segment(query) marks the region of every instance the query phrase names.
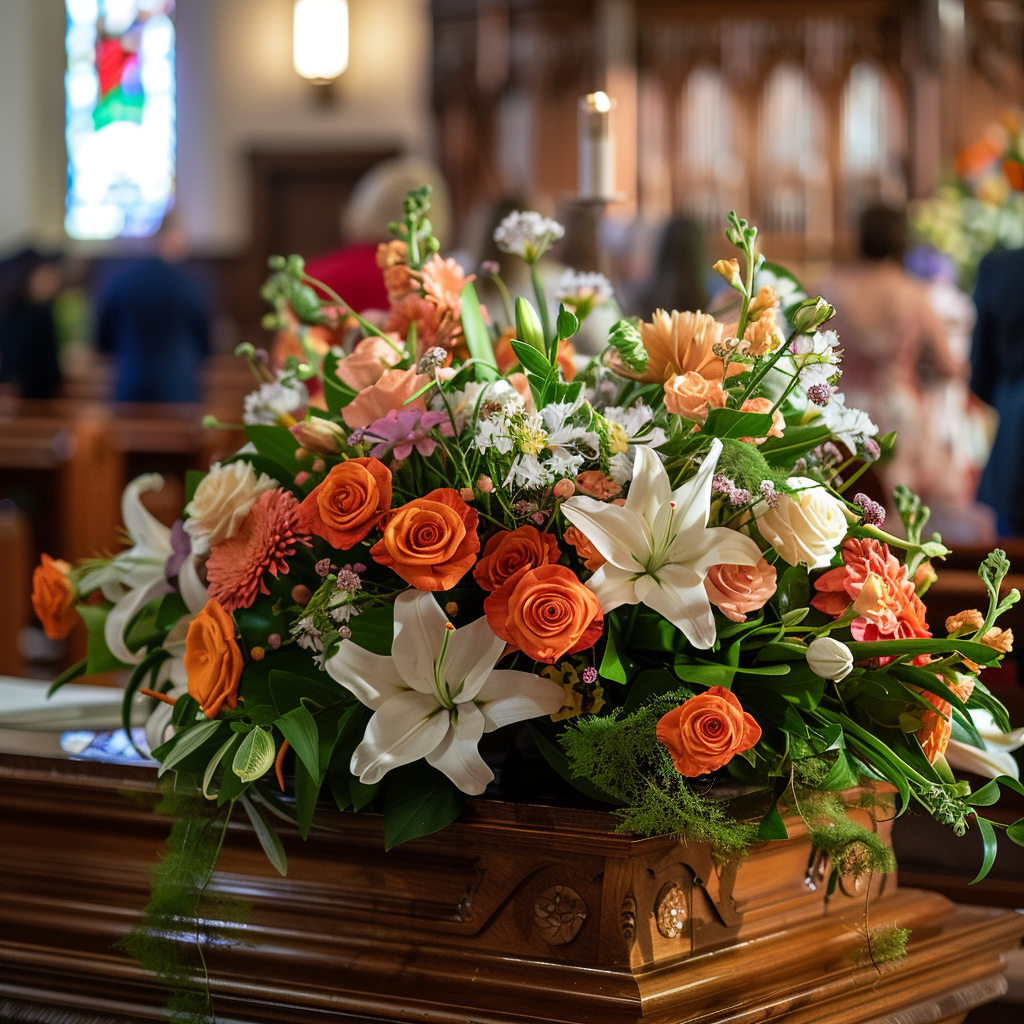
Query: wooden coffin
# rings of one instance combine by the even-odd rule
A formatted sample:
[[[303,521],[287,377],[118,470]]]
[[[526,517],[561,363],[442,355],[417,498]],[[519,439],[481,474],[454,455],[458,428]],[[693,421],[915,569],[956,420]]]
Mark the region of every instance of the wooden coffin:
[[[250,903],[247,921],[229,931],[230,940],[205,949],[217,1018],[256,1022],[362,1021],[602,1024],[704,1022],[951,1022],[1006,990],[1000,957],[1024,934],[1024,917],[1004,911],[956,906],[941,895],[897,888],[895,876],[874,879],[863,891],[843,886],[826,902],[827,864],[814,856],[802,824],[789,820],[790,840],[759,846],[742,865],[718,869],[702,847],[618,835],[609,814],[473,800],[465,817],[445,831],[384,853],[380,817],[332,814],[306,843],[283,826],[290,876],[282,880],[266,861],[244,815],[231,826],[212,887]],[[148,874],[168,833],[168,820],[151,813],[156,781],[153,768],[90,763],[28,754],[0,754],[0,1020],[161,1020],[167,991],[111,945],[132,927],[149,894]],[[858,960],[865,923],[871,928],[895,924],[913,929],[906,961],[881,971]],[[885,835],[889,826],[858,814]]]

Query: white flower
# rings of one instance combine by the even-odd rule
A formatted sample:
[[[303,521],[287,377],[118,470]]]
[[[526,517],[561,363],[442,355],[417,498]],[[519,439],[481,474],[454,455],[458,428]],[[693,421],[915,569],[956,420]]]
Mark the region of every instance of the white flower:
[[[308,405],[308,393],[304,384],[295,380],[287,381],[280,380],[273,382],[264,383],[258,390],[247,395],[244,400],[243,424],[248,425],[277,425],[291,416]]]
[[[552,219],[543,217],[538,213],[533,211],[515,211],[508,214],[494,232],[494,241],[502,251],[520,256],[530,263],[534,262],[545,252],[552,242],[563,237],[565,232],[564,227]]]
[[[156,692],[163,692],[173,699],[187,694],[188,680],[184,665],[185,641],[188,629],[195,615],[190,614],[182,617],[169,632],[162,646],[172,656],[163,661],[151,686]],[[151,752],[174,735],[172,723],[173,706],[160,701],[147,718],[145,726],[146,742]],[[163,683],[171,682],[171,687],[165,689]]]
[[[474,446],[481,452],[486,452],[492,448],[500,454],[505,455],[511,451],[515,443],[509,416],[504,410],[500,410],[485,420],[478,420],[476,424],[476,431],[473,441]]]
[[[512,723],[557,712],[563,701],[563,689],[553,681],[522,671],[493,669],[506,644],[491,631],[485,616],[456,631],[430,593],[407,591],[397,597],[394,607],[394,639],[391,657],[376,656],[349,640],[341,641],[338,652],[325,663],[329,674],[375,712],[352,756],[351,771],[367,784],[377,783],[390,769],[424,758],[467,794],[479,795],[494,777],[476,748],[483,734]]]
[[[753,540],[731,529],[707,527],[714,470],[723,446],[717,438],[696,475],[673,492],[666,470],[657,454],[647,447],[636,447],[633,478],[623,507],[580,496],[568,499],[561,507],[566,518],[581,531],[607,561],[588,581],[606,613],[624,604],[645,603],[679,628],[694,647],[706,649],[714,643],[716,634],[713,613],[703,584],[710,566],[721,563],[756,565],[762,554]]]
[[[875,436],[878,432],[878,428],[864,411],[845,407],[845,396],[840,393],[835,393],[830,402],[821,412],[822,419],[832,432],[836,440],[842,442],[852,453],[856,453],[858,446],[862,444],[867,437]]]
[[[485,402],[510,410],[524,407],[523,398],[507,380],[499,379],[491,382],[469,383],[463,390],[445,391],[444,396],[435,395],[431,403],[431,408],[438,411],[447,409],[455,420],[457,432],[461,433],[465,427],[476,419],[480,405]]]
[[[300,648],[318,653],[325,651],[320,631],[314,627],[312,616],[304,616],[294,623],[291,629],[291,634],[297,641]]]
[[[555,298],[572,307],[586,306],[587,310],[606,303],[611,299],[613,292],[612,284],[603,274],[595,272],[581,272],[568,268],[563,273],[554,291]]]
[[[546,446],[553,454],[564,456],[578,454],[593,458],[599,457],[600,443],[597,433],[571,423],[571,418],[585,405],[582,397],[573,403],[550,403],[540,412],[547,434]]]
[[[355,600],[353,595],[348,595],[342,602],[332,606],[328,610],[329,616],[335,623],[342,624],[350,620],[351,618],[360,614],[362,609]]]
[[[546,466],[534,455],[519,455],[514,460],[504,482],[504,487],[541,488],[551,483],[553,478],[552,471]]]
[[[622,428],[621,441],[629,446],[639,444],[654,448],[660,447],[667,439],[667,433],[660,427],[650,427],[646,425],[653,420],[654,413],[651,407],[640,401],[629,407],[606,407],[602,414],[606,420]]]
[[[846,535],[848,526],[843,504],[816,481],[801,477],[791,477],[786,483],[799,493],[793,494],[781,493],[774,508],[764,502],[759,503],[754,509],[760,534],[772,544],[784,561],[791,565],[803,564],[815,570],[828,566]]]
[[[791,349],[795,363],[799,367],[816,364],[826,364],[834,367],[839,365],[843,350],[838,347],[839,338],[835,331],[829,330],[824,332],[820,331],[811,336],[802,334],[798,335],[792,344]]]
[[[853,656],[851,650],[843,643],[831,637],[823,636],[815,639],[809,644],[806,654],[807,663],[814,673],[822,678],[838,682],[846,677],[853,668]]]
[[[212,547],[235,534],[248,514],[255,499],[262,492],[277,486],[277,481],[262,473],[258,477],[249,463],[241,460],[227,465],[214,464],[197,487],[193,497],[184,510],[188,517],[182,526],[191,539],[193,552],[198,555],[209,553]]]
[[[832,385],[832,379],[842,372],[836,367],[828,364],[816,363],[804,366],[799,372],[799,380],[802,387],[806,391],[815,386],[824,385],[830,389],[830,394],[836,390]]]
[[[615,482],[622,486],[632,481],[635,452],[638,450],[634,447],[624,452],[617,453],[610,458],[608,464],[608,475]]]
[[[989,712],[982,709],[969,709],[971,718],[985,746],[985,750],[980,750],[974,746],[950,739],[944,756],[951,767],[990,778],[1006,775],[1019,780],[1019,767],[1011,752],[1024,745],[1024,727],[1005,734],[1000,730]]]

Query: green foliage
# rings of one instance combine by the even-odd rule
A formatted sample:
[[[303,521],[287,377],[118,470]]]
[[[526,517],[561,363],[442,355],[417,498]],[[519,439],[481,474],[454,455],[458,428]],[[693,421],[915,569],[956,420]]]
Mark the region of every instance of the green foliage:
[[[717,464],[716,472],[724,475],[733,480],[737,487],[749,490],[753,495],[757,495],[761,484],[765,480],[771,480],[778,490],[785,489],[786,473],[768,463],[758,446],[737,440],[737,436],[763,436],[757,433],[723,436],[723,449]],[[762,430],[770,428],[770,417],[765,417],[769,420],[768,428],[761,424]],[[749,416],[755,414],[743,414]]]
[[[458,817],[464,807],[465,797],[445,775],[423,762],[419,761],[393,770],[388,774],[388,788],[384,804],[385,849],[390,850],[402,843],[443,829]]]
[[[471,356],[474,360],[474,372],[477,381],[487,381],[497,379],[499,375],[493,348],[487,328],[480,311],[480,305],[474,285],[470,282],[464,285],[461,294],[461,320],[467,345]]]
[[[859,963],[870,963],[878,969],[884,966],[895,966],[907,956],[907,942],[911,933],[910,929],[893,926],[870,929],[864,932],[865,946],[851,954],[852,958]]]
[[[638,324],[639,318],[619,319],[612,327],[608,336],[608,343],[619,355],[625,365],[634,372],[641,373],[646,369],[649,357],[643,343]]]

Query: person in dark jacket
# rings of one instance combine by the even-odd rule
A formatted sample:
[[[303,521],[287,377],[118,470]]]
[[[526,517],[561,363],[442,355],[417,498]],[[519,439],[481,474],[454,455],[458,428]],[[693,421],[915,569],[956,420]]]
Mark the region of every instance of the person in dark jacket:
[[[61,286],[61,275],[56,259],[44,256],[30,248],[23,250],[0,265],[0,384],[13,388],[20,397],[26,399],[48,399],[54,397],[61,385],[61,374],[58,358],[58,341],[52,302]]]
[[[115,400],[130,402],[198,402],[201,397],[201,369],[211,350],[208,301],[201,285],[177,264],[184,252],[184,239],[170,226],[162,230],[159,243],[160,254],[135,260],[111,277],[99,300],[97,316],[98,350],[112,354],[115,368]]]
[[[1024,249],[992,251],[981,260],[974,297],[977,311],[971,354],[971,389],[982,400],[995,407],[1000,418],[993,449],[979,484],[978,501],[995,508],[1000,535],[1024,535]]]

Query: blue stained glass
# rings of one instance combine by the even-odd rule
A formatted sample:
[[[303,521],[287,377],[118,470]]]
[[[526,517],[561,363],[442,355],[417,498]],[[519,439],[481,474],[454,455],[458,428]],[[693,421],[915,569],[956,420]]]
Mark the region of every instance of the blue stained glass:
[[[174,0],[66,0],[67,17],[65,94],[68,171],[65,229],[70,237],[81,239],[151,236],[174,201],[176,125]]]

